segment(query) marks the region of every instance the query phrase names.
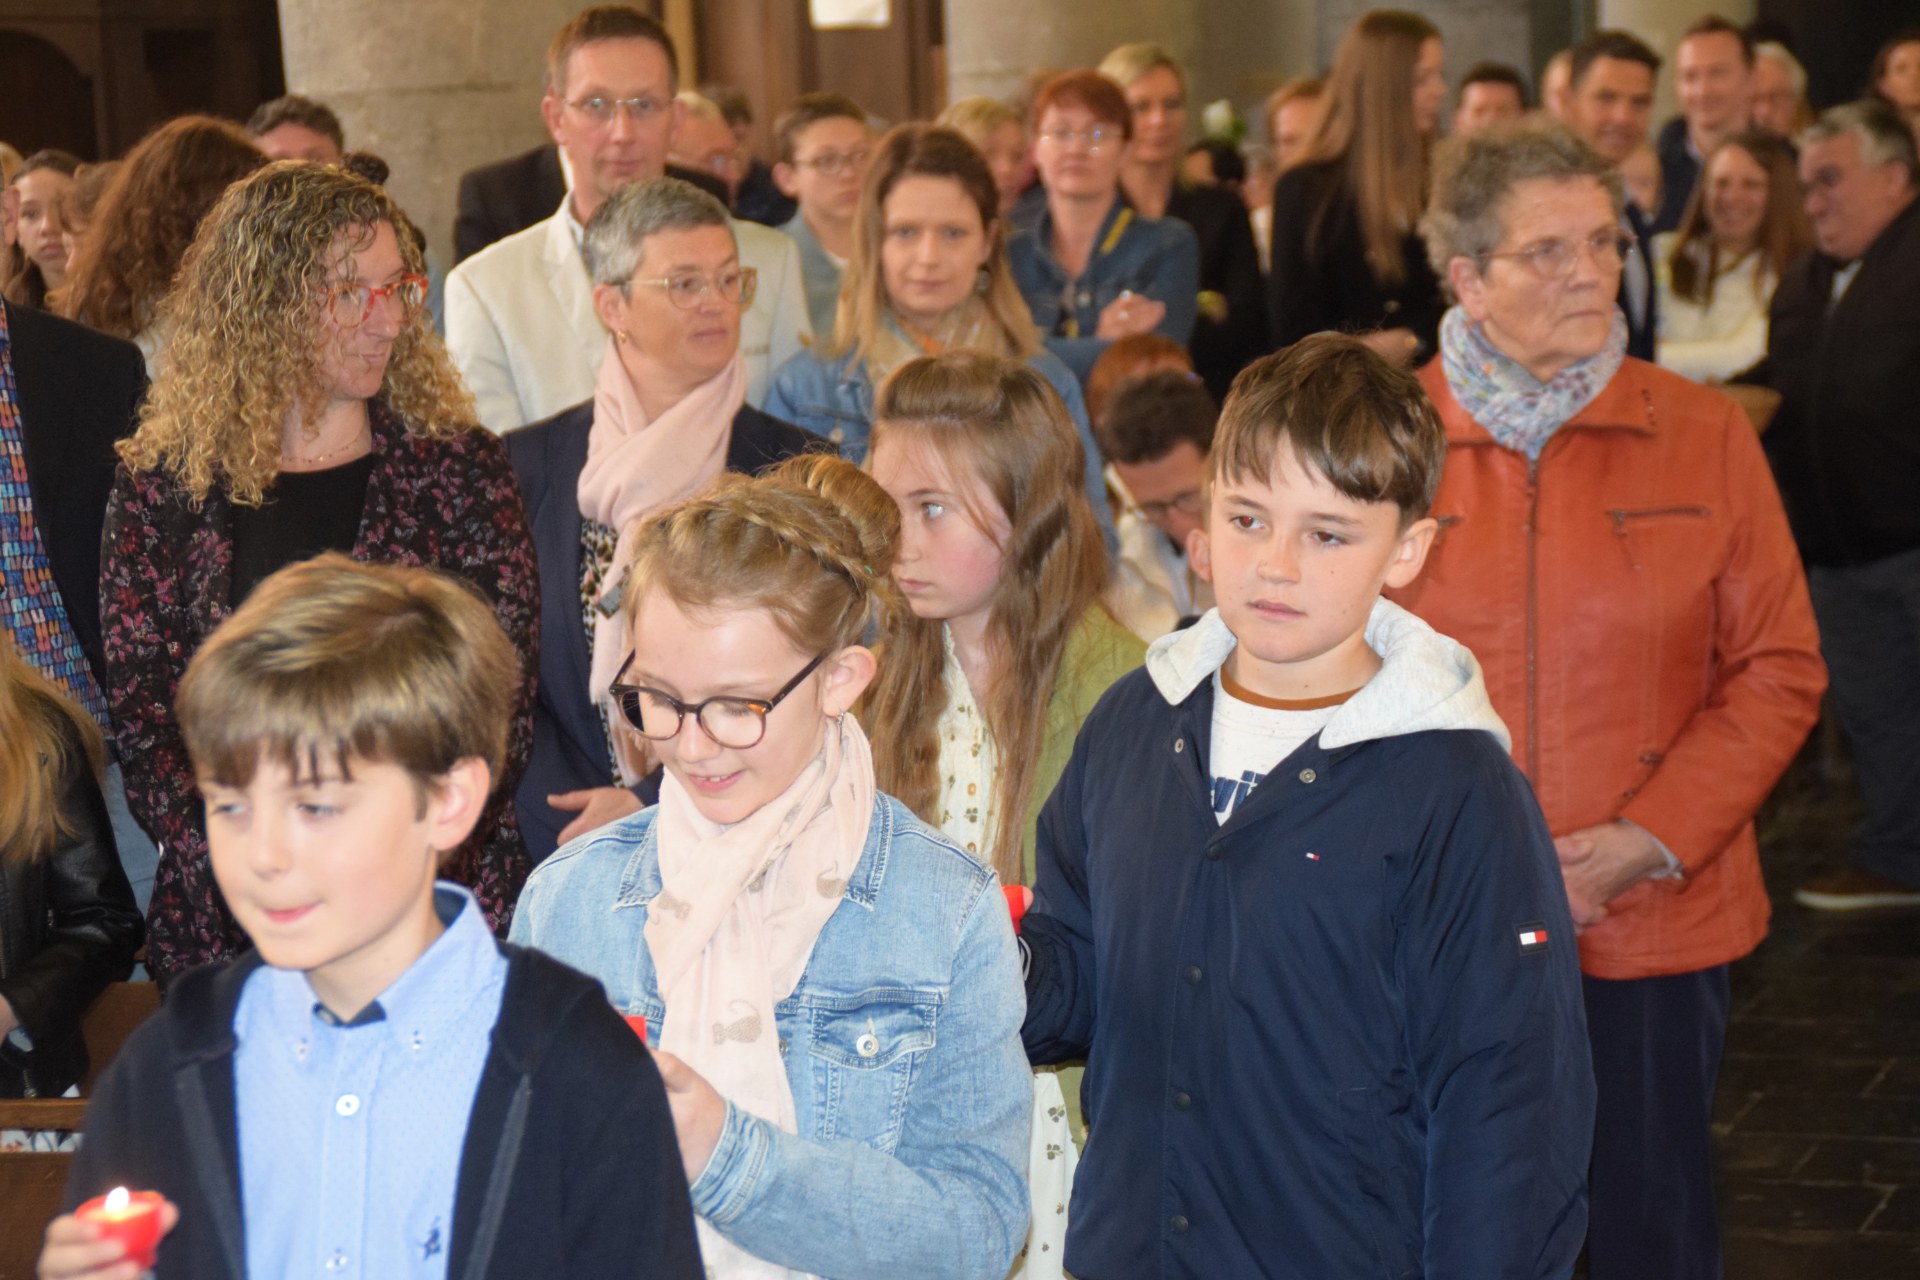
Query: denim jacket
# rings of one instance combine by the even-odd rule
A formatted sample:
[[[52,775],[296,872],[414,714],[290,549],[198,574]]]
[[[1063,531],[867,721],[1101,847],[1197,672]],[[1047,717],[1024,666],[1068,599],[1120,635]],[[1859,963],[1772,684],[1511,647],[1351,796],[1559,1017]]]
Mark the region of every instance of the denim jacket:
[[[1110,340],[1094,337],[1102,310],[1126,290],[1165,304],[1166,312],[1154,331],[1184,345],[1190,341],[1198,312],[1199,248],[1193,229],[1177,218],[1144,218],[1122,196],[1117,196],[1096,238],[1094,251],[1078,280],[1070,280],[1051,249],[1051,214],[1043,208],[1034,224],[1013,234],[1007,247],[1011,271],[1048,346],[1083,383]]]
[[[850,1280],[902,1277],[1002,1280],[1027,1232],[1026,1164],[1033,1085],[1019,1037],[1025,1001],[1013,936],[996,876],[888,796],[879,795],[865,848],[840,905],[820,934],[799,985],[776,1009],[777,1029],[796,1108],[798,1133],[789,1133],[729,1103],[720,1140],[692,1191],[695,1211],[750,1253],[798,1270]],[[599,979],[619,1012],[647,1017],[649,1044],[656,1044],[665,1012],[643,932],[650,902],[661,891],[653,808],[574,840],[536,868],[520,900],[511,936]]]
[[[843,456],[864,463],[873,418],[874,386],[864,361],[852,353],[831,360],[804,349],[784,362],[770,380],[763,411],[833,441]],[[1079,380],[1051,350],[1041,350],[1026,362],[1059,393],[1073,421],[1085,455],[1085,490],[1111,550],[1117,545],[1112,509],[1108,500],[1101,454],[1092,434]]]

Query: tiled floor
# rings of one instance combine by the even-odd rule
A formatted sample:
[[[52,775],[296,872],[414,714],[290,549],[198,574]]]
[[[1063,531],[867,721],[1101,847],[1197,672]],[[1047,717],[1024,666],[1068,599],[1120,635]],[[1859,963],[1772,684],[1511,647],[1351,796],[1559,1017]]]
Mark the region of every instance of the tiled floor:
[[[1753,956],[1732,968],[1734,1007],[1717,1107],[1728,1280],[1910,1280],[1920,1276],[1920,914],[1867,914],[1838,918],[1804,910],[1791,901],[1792,889],[1805,874],[1837,865],[1852,816],[1839,785],[1809,755],[1789,775],[1761,820],[1763,858],[1775,909],[1771,936]]]

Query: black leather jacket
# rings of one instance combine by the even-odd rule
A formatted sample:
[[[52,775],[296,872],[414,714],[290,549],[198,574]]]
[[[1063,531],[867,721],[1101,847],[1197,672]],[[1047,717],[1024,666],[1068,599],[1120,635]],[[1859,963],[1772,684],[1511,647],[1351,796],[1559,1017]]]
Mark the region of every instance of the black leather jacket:
[[[86,1074],[87,1060],[79,1022],[91,1002],[109,983],[126,978],[143,936],[143,924],[119,860],[100,789],[83,763],[63,779],[61,810],[74,829],[51,855],[24,863],[0,857],[0,994],[12,1007],[32,1050],[22,1050],[16,1035],[0,1039],[0,1097],[56,1097]]]

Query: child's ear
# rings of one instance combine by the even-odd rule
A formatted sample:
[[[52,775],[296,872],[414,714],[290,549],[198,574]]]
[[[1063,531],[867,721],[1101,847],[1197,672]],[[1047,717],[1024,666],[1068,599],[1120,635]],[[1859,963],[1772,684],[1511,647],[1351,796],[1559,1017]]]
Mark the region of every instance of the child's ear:
[[[827,715],[836,717],[853,707],[871,683],[877,671],[877,661],[872,651],[864,646],[854,645],[843,649],[823,666],[827,676],[822,708]]]
[[[1407,586],[1417,578],[1423,566],[1438,530],[1438,521],[1429,516],[1413,522],[1399,535],[1393,556],[1389,563],[1384,585],[1388,588],[1399,588]]]
[[[1186,553],[1190,564],[1196,576],[1201,580],[1210,584],[1213,582],[1210,555],[1210,538],[1204,526],[1199,526],[1189,532],[1186,542]]]
[[[441,852],[455,849],[468,838],[484,809],[491,791],[491,771],[486,762],[478,757],[467,757],[455,763],[436,783],[428,798],[427,812],[432,848]]]

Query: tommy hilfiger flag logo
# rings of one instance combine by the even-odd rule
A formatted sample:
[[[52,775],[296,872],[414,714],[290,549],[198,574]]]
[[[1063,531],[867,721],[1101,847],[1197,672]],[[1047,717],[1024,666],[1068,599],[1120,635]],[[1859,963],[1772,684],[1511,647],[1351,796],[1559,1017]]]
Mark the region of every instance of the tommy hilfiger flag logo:
[[[1548,935],[1544,922],[1529,922],[1518,926],[1516,931],[1520,952],[1524,954],[1547,950]]]

